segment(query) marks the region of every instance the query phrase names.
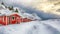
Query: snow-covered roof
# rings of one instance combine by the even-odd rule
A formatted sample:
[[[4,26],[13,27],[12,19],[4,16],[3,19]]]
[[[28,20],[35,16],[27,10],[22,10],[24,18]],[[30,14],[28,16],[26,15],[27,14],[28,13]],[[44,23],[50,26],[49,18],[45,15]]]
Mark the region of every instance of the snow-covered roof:
[[[11,11],[2,9],[1,11],[0,9],[0,13],[3,14],[8,15],[12,13]]]
[[[40,20],[42,19],[38,16],[36,15],[38,14],[34,14],[24,13],[23,16],[32,20]]]
[[[6,9],[4,8],[6,7],[0,4],[0,10],[2,9]]]

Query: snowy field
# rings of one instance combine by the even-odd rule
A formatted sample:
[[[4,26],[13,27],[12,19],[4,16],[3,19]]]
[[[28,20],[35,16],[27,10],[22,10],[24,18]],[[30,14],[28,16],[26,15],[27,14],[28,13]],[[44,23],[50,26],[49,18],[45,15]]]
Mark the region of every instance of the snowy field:
[[[12,25],[4,26],[0,26],[0,34],[60,34],[60,19],[54,19],[56,20],[50,19],[52,20],[40,21],[35,21],[24,23]]]

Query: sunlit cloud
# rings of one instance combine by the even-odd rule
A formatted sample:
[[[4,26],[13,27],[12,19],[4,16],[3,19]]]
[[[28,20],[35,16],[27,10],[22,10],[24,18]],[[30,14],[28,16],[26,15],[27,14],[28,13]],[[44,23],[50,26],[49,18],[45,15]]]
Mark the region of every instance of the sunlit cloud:
[[[53,14],[60,15],[60,12],[56,11],[56,10],[60,9],[60,0],[37,0],[40,1],[36,3],[33,7],[34,7],[38,10],[41,10],[47,13],[52,13]]]

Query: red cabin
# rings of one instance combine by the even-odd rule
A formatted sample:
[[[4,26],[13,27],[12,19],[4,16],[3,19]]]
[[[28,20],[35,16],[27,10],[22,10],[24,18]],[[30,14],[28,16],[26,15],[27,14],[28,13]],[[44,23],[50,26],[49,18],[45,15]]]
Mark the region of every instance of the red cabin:
[[[14,24],[18,24],[24,22],[28,22],[33,20],[27,18],[23,18],[17,14],[13,14],[9,16],[3,15],[5,16],[0,16],[0,24],[3,25]]]

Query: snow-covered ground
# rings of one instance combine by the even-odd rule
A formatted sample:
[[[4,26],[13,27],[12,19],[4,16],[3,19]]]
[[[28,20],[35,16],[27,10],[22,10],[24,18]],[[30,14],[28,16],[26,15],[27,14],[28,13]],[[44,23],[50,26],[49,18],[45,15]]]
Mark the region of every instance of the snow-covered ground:
[[[12,25],[4,26],[0,26],[0,34],[60,34],[60,19],[54,19],[56,20],[50,19],[52,20],[40,21],[35,21],[24,23]]]

